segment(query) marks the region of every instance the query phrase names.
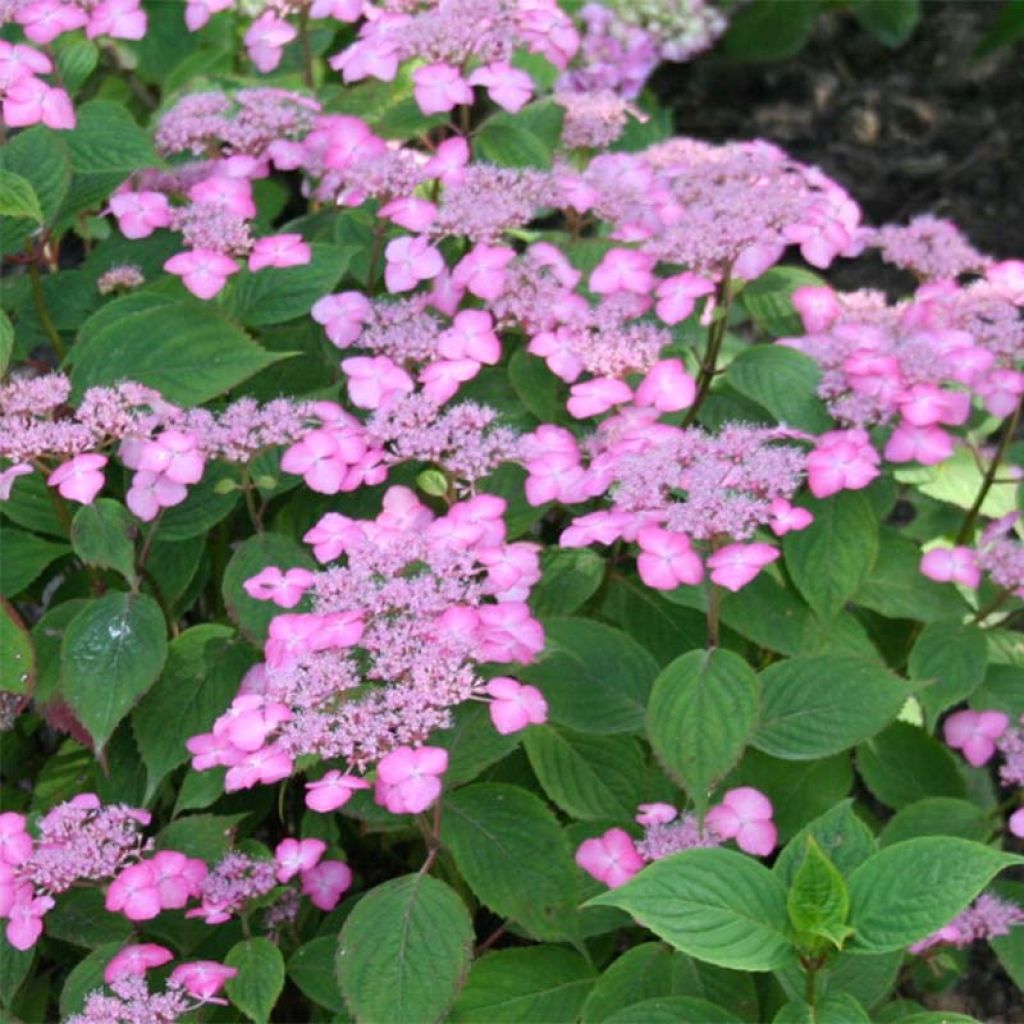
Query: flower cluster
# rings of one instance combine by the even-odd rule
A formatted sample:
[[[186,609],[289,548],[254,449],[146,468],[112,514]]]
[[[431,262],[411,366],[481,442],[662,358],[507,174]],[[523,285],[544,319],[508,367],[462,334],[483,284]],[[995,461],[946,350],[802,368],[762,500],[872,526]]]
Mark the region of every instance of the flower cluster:
[[[919,955],[939,945],[951,945],[961,949],[976,941],[983,941],[1009,934],[1012,928],[1024,923],[1024,911],[1016,904],[990,893],[983,893],[966,909],[949,923],[933,934],[909,947],[909,952]]]
[[[43,932],[43,918],[55,905],[54,897],[81,882],[98,882],[118,874],[125,866],[135,862],[150,846],[140,832],[152,819],[148,811],[121,805],[103,806],[95,794],[83,793],[55,807],[40,818],[36,825],[37,837],[28,832],[25,816],[11,812],[0,814],[0,918],[7,918],[6,935],[9,943],[20,951],[32,947]]]
[[[232,706],[214,723],[212,732],[192,738],[188,744],[196,770],[227,765],[227,790],[275,782],[292,774],[296,757],[310,755],[363,769],[378,761],[377,799],[398,813],[407,812],[437,788],[423,779],[444,772],[443,750],[434,756],[417,749],[433,730],[450,726],[450,707],[470,699],[490,699],[493,718],[501,731],[544,719],[543,702],[535,691],[509,680],[487,682],[476,673],[478,663],[528,663],[543,647],[543,631],[524,602],[539,574],[536,544],[505,542],[504,500],[485,494],[454,504],[438,517],[405,487],[391,487],[377,519],[363,522],[330,512],[304,536],[320,563],[343,562],[317,573],[269,568],[247,582],[249,595],[291,609],[308,594],[311,611],[281,613],[271,621],[263,663],[248,673]],[[359,784],[348,776],[328,775],[311,789],[310,806],[339,806]]]
[[[774,812],[771,802],[759,791],[751,787],[740,787],[726,792],[721,802],[708,811],[702,825],[693,813],[680,813],[675,807],[664,803],[641,804],[635,819],[644,829],[644,837],[638,843],[622,828],[613,828],[601,836],[585,840],[576,851],[576,862],[584,871],[613,889],[624,884],[647,864],[689,849],[718,846],[732,838],[743,852],[756,856],[768,856],[777,844],[777,830],[772,820]]]

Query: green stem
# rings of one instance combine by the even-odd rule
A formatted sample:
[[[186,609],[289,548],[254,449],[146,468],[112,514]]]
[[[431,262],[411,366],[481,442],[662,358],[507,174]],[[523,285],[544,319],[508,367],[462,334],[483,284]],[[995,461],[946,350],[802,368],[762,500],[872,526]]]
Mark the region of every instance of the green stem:
[[[303,7],[300,17],[299,28],[299,34],[303,68],[303,79],[306,86],[312,90],[314,86],[314,74],[313,57],[308,29],[309,11],[308,7]]]
[[[66,356],[66,350],[59,333],[48,311],[42,286],[41,276],[35,261],[28,264],[34,305],[40,320],[60,361],[63,362]]]
[[[730,273],[728,269],[718,287],[718,303],[713,323],[709,326],[705,353],[700,366],[697,381],[697,393],[694,402],[683,421],[682,426],[687,427],[693,424],[706,397],[717,371],[717,361],[726,331],[732,298],[732,290]]]
[[[1003,589],[997,594],[995,598],[976,612],[972,618],[972,622],[978,624],[982,623],[986,618],[1001,607],[1009,597],[1011,592],[1009,590]]]
[[[1024,406],[1023,397],[1007,422],[995,454],[989,466],[974,502],[967,514],[955,541],[956,546],[962,545],[967,542],[971,535],[985,500],[995,480],[1003,458],[1016,433]]]
[[[711,583],[708,601],[707,618],[708,628],[708,648],[715,648],[720,644],[720,625],[721,607],[724,594],[723,588]]]

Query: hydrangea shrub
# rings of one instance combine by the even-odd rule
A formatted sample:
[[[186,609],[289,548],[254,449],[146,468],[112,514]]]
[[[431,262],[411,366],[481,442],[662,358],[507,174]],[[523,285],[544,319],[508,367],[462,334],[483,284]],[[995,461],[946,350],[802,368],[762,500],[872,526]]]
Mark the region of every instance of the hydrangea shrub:
[[[690,59],[725,32],[729,12],[705,2],[559,6],[554,0],[274,0],[265,4],[216,0],[12,0],[0,6],[0,91],[7,136],[0,189],[5,272],[0,330],[0,419],[2,812],[0,816],[0,1002],[10,1019],[75,1021],[683,1021],[934,1020],[917,998],[953,982],[974,942],[990,942],[1011,977],[1024,980],[1022,887],[1011,880],[1024,830],[1024,584],[1018,431],[1024,394],[1024,261],[990,259],[949,223],[924,214],[905,225],[866,225],[852,191],[762,139],[717,145],[674,134],[642,86],[658,61]],[[828,274],[848,261],[886,267],[903,292],[836,290]]]

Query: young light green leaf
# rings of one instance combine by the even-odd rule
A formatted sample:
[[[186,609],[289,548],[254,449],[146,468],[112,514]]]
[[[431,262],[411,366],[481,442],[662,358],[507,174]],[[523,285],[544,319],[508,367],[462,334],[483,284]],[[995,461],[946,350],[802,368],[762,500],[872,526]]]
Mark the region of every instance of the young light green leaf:
[[[647,712],[647,732],[658,759],[670,774],[684,786],[701,813],[706,809],[711,788],[737,763],[756,726],[760,702],[760,683],[754,672],[740,656],[723,649],[691,651],[672,662],[656,679]]]
[[[752,741],[757,748],[776,757],[795,760],[813,759],[840,752],[877,733],[896,717],[908,694],[906,686],[893,675],[876,664],[843,656],[797,657],[776,663],[761,673],[763,696],[761,724]]]
[[[500,915],[514,919],[540,940],[558,941],[575,937],[578,875],[566,837],[552,814],[539,798],[519,786],[485,782],[457,790],[444,798],[441,839],[451,852],[458,869],[480,901]]]
[[[783,885],[771,871],[750,857],[722,848],[691,850],[654,862],[621,887],[590,900],[587,905],[614,906],[624,910],[664,940],[693,957],[723,967],[749,971],[768,971],[794,961]]]
[[[823,622],[834,619],[855,592],[872,567],[878,552],[878,519],[868,498],[860,491],[844,491],[823,502],[810,498],[800,503],[814,514],[814,522],[804,530],[788,532],[783,540],[786,569],[801,594]]]
[[[267,938],[257,937],[238,943],[227,953],[224,962],[227,966],[236,968],[238,974],[226,982],[225,993],[236,1007],[257,1024],[266,1024],[284,987],[285,975],[284,961],[278,947]]]
[[[109,593],[84,607],[66,628],[61,647],[61,689],[72,710],[91,735],[98,751],[104,747],[118,724],[158,678],[167,656],[166,625],[159,607],[149,595]]]
[[[950,837],[921,837],[883,848],[854,871],[849,880],[851,903],[850,923],[855,930],[857,946],[868,951],[882,952],[904,948],[924,938],[946,924],[970,903],[996,874],[1008,866],[1024,863],[1024,858],[962,839]]]
[[[797,932],[824,938],[840,948],[850,930],[846,925],[850,904],[849,892],[843,877],[820,848],[812,835],[806,837],[804,859],[791,884],[787,898],[787,908],[790,920]]]
[[[558,946],[540,945],[532,947],[508,949],[490,953],[472,965],[466,984],[456,1000],[449,1018],[453,1024],[490,1024],[499,1020],[505,1024],[531,1024],[542,1021],[552,1024],[570,1024],[577,1019],[579,1011],[595,982],[595,970],[577,953]]]
[[[121,503],[109,498],[98,498],[88,505],[84,505],[75,513],[71,528],[71,541],[76,554],[88,565],[113,569],[121,574],[130,585],[135,581],[135,535],[137,531],[135,520]]]
[[[0,216],[19,217],[27,218],[37,223],[42,223],[44,218],[39,199],[30,181],[18,174],[5,168],[0,168]]]
[[[464,904],[446,884],[424,873],[399,877],[377,887],[364,896],[346,920],[339,937],[336,962],[339,985],[347,1003],[358,1021],[400,1021],[404,1024],[433,1024],[444,1017],[464,980],[472,950],[473,928]]]
[[[853,810],[853,800],[847,799],[840,802],[800,830],[783,849],[773,866],[773,870],[787,886],[791,886],[806,857],[808,839],[813,838],[818,847],[842,875],[846,876],[877,851],[878,846],[871,831]]]

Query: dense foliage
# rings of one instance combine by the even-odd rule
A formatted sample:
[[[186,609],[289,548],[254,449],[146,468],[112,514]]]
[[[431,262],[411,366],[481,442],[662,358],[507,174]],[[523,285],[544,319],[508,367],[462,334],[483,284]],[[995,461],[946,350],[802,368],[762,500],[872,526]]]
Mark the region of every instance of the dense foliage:
[[[0,608],[3,808],[0,818],[0,1005],[10,1020],[171,1021],[955,1021],[918,1001],[954,982],[973,944],[989,941],[1011,978],[1024,979],[1024,886],[1012,880],[1024,827],[1024,567],[1018,433],[1024,389],[1024,262],[979,253],[952,223],[922,214],[906,225],[868,226],[848,189],[761,139],[718,145],[679,136],[642,88],[653,68],[717,45],[772,57],[772,30],[818,15],[820,4],[558,3],[554,0],[187,0],[0,0],[0,96],[6,128],[0,199],[5,274],[0,329]],[[860,23],[894,45],[914,28],[916,3],[852,4]],[[856,259],[905,290],[835,291],[829,268]]]

